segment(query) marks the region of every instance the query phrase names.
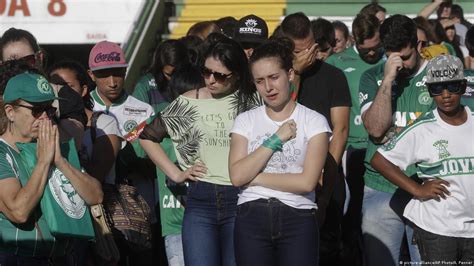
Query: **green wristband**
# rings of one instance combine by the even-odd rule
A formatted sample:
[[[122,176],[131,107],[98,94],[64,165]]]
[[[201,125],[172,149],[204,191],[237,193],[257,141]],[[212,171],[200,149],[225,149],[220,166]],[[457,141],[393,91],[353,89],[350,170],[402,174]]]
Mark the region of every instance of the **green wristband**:
[[[267,139],[263,142],[262,146],[270,149],[274,152],[279,151],[281,151],[283,147],[283,143],[279,137],[275,134],[272,135],[272,136]]]

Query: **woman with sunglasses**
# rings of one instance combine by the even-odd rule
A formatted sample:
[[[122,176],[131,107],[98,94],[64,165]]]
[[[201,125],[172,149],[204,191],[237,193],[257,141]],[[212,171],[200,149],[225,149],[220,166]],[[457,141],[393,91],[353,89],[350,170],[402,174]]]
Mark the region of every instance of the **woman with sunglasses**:
[[[29,32],[25,30],[13,28],[11,28],[4,32],[0,39],[0,62],[4,62],[14,60],[20,60],[28,64],[41,70],[43,69],[43,63],[45,55],[41,50],[39,46],[35,37]]]
[[[204,54],[204,64],[201,71],[206,86],[186,92],[175,100],[153,120],[152,124],[146,127],[141,137],[141,143],[150,158],[169,178],[178,183],[188,180],[195,181],[190,183],[184,217],[182,234],[185,265],[235,265],[233,238],[234,222],[238,189],[233,187],[228,174],[229,132],[236,115],[259,103],[255,98],[255,89],[250,81],[246,56],[240,46],[233,40],[224,37],[215,42],[210,41]],[[179,166],[173,164],[158,143],[168,134],[173,142]]]
[[[241,189],[239,196],[235,230],[236,258],[238,265],[318,265],[319,236],[316,217],[315,188],[323,168],[328,150],[329,137],[331,130],[324,116],[297,103],[290,96],[290,83],[294,77],[292,49],[275,41],[261,45],[253,52],[249,63],[254,82],[259,94],[263,98],[265,105],[238,115],[231,131],[231,145],[229,159],[229,170],[232,183]]]
[[[78,204],[94,205],[101,202],[103,196],[99,182],[90,176],[73,167],[61,154],[57,127],[52,122],[50,118],[54,116],[56,109],[51,105],[55,97],[52,88],[44,77],[36,74],[28,73],[23,73],[10,78],[4,91],[0,118],[0,235],[2,235],[2,244],[0,248],[0,265],[48,265],[50,258],[65,255],[66,249],[70,242],[66,239],[55,238],[51,233],[39,204],[42,197],[53,166],[64,174],[84,202]],[[21,143],[36,142],[36,163],[33,169],[27,167],[29,163],[20,156]]]
[[[474,196],[474,148],[472,140],[474,129],[474,114],[469,107],[461,105],[461,97],[466,90],[466,79],[464,79],[462,62],[459,58],[449,55],[441,55],[431,60],[427,66],[426,82],[430,95],[438,107],[421,117],[386,144],[378,149],[371,162],[372,166],[377,170],[387,179],[414,196],[406,206],[403,215],[414,224],[414,238],[419,249],[422,261],[428,265],[452,264],[457,265],[468,264],[474,261]],[[408,177],[402,170],[416,163],[418,170],[418,177],[423,180],[421,184]]]

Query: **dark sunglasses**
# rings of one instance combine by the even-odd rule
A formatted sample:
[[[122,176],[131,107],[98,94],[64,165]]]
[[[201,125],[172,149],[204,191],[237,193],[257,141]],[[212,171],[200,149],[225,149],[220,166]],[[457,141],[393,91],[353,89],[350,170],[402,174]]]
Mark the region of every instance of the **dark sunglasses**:
[[[427,85],[429,93],[433,96],[441,95],[444,89],[448,90],[449,93],[456,94],[461,94],[465,85],[465,82],[461,81],[456,81],[452,82],[445,82],[430,84]]]
[[[53,118],[56,114],[56,112],[57,108],[50,105],[38,105],[28,106],[20,104],[16,104],[15,106],[17,106],[25,108],[30,109],[33,117],[36,118],[38,118],[45,112],[49,118]]]
[[[218,72],[213,71],[205,67],[203,67],[202,72],[203,77],[207,79],[210,78],[211,75],[213,75],[215,80],[220,83],[222,83],[232,76],[232,72],[228,74],[225,74]]]
[[[30,54],[32,55],[28,55],[18,59],[19,60],[20,60],[26,63],[31,66],[37,65],[36,64],[36,54]]]
[[[372,51],[376,53],[376,54],[380,53],[383,49],[383,45],[381,41],[379,44],[373,47],[367,48],[361,48],[357,47],[359,54],[363,55],[367,55],[368,54]]]
[[[17,58],[9,60],[3,62],[2,61],[0,65],[3,65],[7,63],[7,62],[20,61],[25,63],[30,66],[35,66],[37,61],[36,53],[34,54],[29,55],[19,58]]]

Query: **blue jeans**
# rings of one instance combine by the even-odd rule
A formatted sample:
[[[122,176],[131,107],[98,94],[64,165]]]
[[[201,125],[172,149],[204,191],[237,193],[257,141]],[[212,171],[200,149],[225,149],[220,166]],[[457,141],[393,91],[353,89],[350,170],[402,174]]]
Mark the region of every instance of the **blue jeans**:
[[[411,198],[408,194],[404,193],[400,190],[393,194],[375,190],[365,186],[362,209],[362,228],[366,266],[385,266],[400,265],[400,251],[405,233],[408,241],[411,262],[416,263],[420,263],[420,257],[418,249],[413,240],[413,228],[411,223],[403,217],[403,212],[406,205]]]
[[[424,264],[431,265],[458,265],[456,264],[463,265],[462,262],[466,265],[474,265],[474,238],[469,238],[451,237],[439,235],[426,231],[416,226],[415,227],[415,236],[420,252],[421,257]]]
[[[166,253],[167,257],[168,265],[171,266],[184,266],[184,257],[183,253],[182,236],[181,234],[174,234],[170,235],[167,235],[164,237]]]
[[[200,181],[189,184],[188,195],[183,221],[183,227],[182,231],[184,258],[186,266],[231,266],[235,265],[234,247],[234,240],[233,236],[238,194],[239,189],[231,186],[218,185]]]
[[[238,206],[238,213],[236,218],[235,233],[235,245],[237,266],[245,265],[266,266],[282,265],[317,266],[318,262],[319,240],[315,209],[297,209],[286,205],[274,198],[268,199],[261,199],[245,203]]]

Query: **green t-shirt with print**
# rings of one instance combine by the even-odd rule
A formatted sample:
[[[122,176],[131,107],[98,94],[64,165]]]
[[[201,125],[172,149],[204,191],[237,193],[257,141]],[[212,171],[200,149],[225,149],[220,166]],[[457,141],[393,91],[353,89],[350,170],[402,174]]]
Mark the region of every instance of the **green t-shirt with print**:
[[[39,202],[26,222],[22,224],[17,224],[10,221],[4,214],[0,212],[0,253],[12,254],[20,256],[31,257],[50,257],[54,255],[65,255],[68,240],[60,240],[51,235],[49,228],[41,211]],[[22,187],[26,186],[31,174],[26,165],[23,161],[19,153],[2,140],[0,140],[0,180],[13,177],[19,179]]]
[[[233,124],[237,109],[237,98],[235,93],[234,93],[219,99],[193,99],[181,95],[164,110],[161,115],[167,131],[173,142],[176,155],[180,166],[183,170],[192,166],[196,161],[200,161],[204,163],[208,170],[206,176],[198,180],[221,185],[231,185],[228,170],[228,157],[230,145],[230,138],[229,134]]]
[[[434,108],[434,102],[429,93],[425,84],[426,78],[426,60],[418,72],[414,76],[404,79],[397,79],[392,86],[392,124],[397,127],[405,127],[413,122],[422,114]],[[369,69],[362,75],[359,88],[360,90],[360,104],[362,113],[369,108],[369,104],[373,102],[384,75],[384,63]],[[398,188],[378,173],[370,164],[372,158],[380,144],[375,144],[370,137],[369,139],[365,161],[366,171],[364,175],[365,185],[376,190],[392,193]],[[411,166],[405,172],[409,177],[416,173],[415,167]]]
[[[166,182],[168,178],[162,171],[157,168],[157,184],[159,192],[160,218],[161,219],[162,231],[163,236],[175,234],[181,234],[183,217],[184,215],[184,207],[182,204],[182,197],[186,195],[187,192],[185,184],[173,185],[169,187]],[[176,157],[171,139],[165,138],[160,144],[171,161],[176,163]]]
[[[356,149],[363,149],[367,147],[368,135],[366,130],[362,122],[360,109],[359,94],[359,89],[360,79],[363,73],[368,69],[375,66],[377,64],[370,64],[361,59],[354,45],[352,47],[345,49],[343,52],[331,55],[325,62],[334,66],[342,70],[346,76],[352,100],[352,105],[350,110],[349,131],[346,148],[350,146]],[[381,59],[378,63],[382,63]]]

